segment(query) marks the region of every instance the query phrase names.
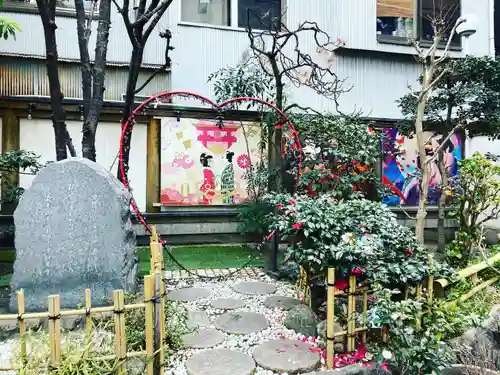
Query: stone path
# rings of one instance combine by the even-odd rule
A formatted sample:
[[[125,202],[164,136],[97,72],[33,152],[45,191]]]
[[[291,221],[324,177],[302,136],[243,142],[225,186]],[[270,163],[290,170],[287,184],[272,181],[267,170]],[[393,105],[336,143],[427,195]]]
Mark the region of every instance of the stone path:
[[[182,285],[168,292],[168,299],[182,302],[189,309],[188,326],[199,328],[193,332],[184,336],[184,343],[187,349],[169,364],[165,375],[241,375],[302,374],[320,369],[320,354],[317,348],[298,340],[299,335],[285,328],[282,323],[286,311],[299,304],[298,300],[292,297],[295,293],[290,285],[272,282],[262,275],[259,280],[247,278],[242,280],[222,282],[212,284],[200,282],[196,285],[187,286]]]

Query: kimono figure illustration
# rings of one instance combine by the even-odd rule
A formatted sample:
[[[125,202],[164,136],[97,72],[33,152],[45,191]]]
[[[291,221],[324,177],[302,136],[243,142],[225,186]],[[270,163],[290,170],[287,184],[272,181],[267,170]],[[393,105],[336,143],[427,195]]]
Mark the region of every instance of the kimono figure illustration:
[[[200,188],[202,194],[202,203],[207,205],[212,203],[215,195],[215,175],[211,168],[213,159],[213,156],[203,153],[200,156],[200,162],[203,167],[203,182]]]
[[[225,156],[227,163],[221,175],[221,190],[222,200],[223,204],[233,204],[234,202],[235,183],[234,178],[234,169],[233,160],[234,152],[226,151]]]

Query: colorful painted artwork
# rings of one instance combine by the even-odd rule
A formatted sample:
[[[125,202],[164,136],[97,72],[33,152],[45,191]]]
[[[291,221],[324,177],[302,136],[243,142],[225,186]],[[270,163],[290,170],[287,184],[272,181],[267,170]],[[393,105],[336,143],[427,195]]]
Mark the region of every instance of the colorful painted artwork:
[[[161,158],[162,162],[161,190],[161,203],[166,206],[193,205],[227,205],[244,203],[248,198],[247,187],[245,175],[250,166],[260,161],[261,157],[258,146],[260,139],[260,123],[254,123],[225,121],[223,127],[219,128],[216,120],[207,120],[164,118],[162,122]]]
[[[390,187],[394,194],[384,198],[384,203],[391,205],[407,205],[412,206],[418,204],[420,192],[419,179],[419,157],[416,140],[415,138],[409,138],[399,134],[397,129],[385,129],[384,132],[388,137],[389,140],[385,142],[383,146],[385,151],[391,154],[383,160],[382,182]],[[445,146],[445,167],[449,177],[456,176],[458,171],[458,161],[462,160],[463,150],[462,138],[458,135],[453,135]],[[432,205],[437,204],[440,196],[441,174],[439,170],[437,159],[429,164],[430,172],[429,198],[428,202]],[[429,140],[426,150],[426,159],[431,158],[438,146],[442,135],[427,132],[424,139]]]

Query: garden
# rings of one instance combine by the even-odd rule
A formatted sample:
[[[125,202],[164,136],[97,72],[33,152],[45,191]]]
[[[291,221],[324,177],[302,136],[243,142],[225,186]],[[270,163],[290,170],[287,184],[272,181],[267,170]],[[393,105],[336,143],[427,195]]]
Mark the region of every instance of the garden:
[[[449,61],[435,57],[419,60],[424,70],[419,89],[398,100],[405,119],[390,128],[368,122],[360,113],[321,113],[291,102],[287,87],[299,80],[291,68],[278,69],[281,54],[280,37],[275,51],[264,54],[274,69],[271,74],[259,57],[259,44],[250,37],[253,55],[236,67],[223,69],[210,76],[218,103],[233,98],[249,97],[272,103],[279,111],[270,112],[257,102],[246,108],[261,114],[260,162],[251,162],[245,177],[251,201],[238,209],[241,232],[259,236],[261,242],[256,246],[184,247],[170,250],[152,230],[150,247],[136,249],[141,289],[132,295],[116,289],[112,299],[93,307],[90,289],[85,290],[85,305],[71,310],[61,308],[58,294],[49,296],[47,312],[24,312],[24,292],[17,291],[17,314],[0,315],[0,370],[7,373],[85,375],[103,374],[234,375],[391,373],[396,375],[493,374],[500,372],[500,245],[486,241],[488,223],[500,218],[500,168],[495,155],[476,153],[467,158],[461,146],[467,137],[486,136],[497,139],[500,114],[500,59],[485,57]],[[335,76],[335,85],[325,85],[323,78],[331,72],[306,59],[313,73],[300,84],[336,102],[344,90]],[[42,170],[35,155],[23,151],[2,154],[0,169]],[[431,206],[437,209],[437,240],[429,246],[426,222]],[[404,139],[416,140],[414,167],[410,168]],[[414,230],[402,224],[395,211],[414,221]],[[405,172],[405,180],[396,180],[387,173],[395,165],[394,173]],[[446,221],[453,221],[454,235],[447,235]],[[294,34],[309,30],[315,25],[303,24]]]

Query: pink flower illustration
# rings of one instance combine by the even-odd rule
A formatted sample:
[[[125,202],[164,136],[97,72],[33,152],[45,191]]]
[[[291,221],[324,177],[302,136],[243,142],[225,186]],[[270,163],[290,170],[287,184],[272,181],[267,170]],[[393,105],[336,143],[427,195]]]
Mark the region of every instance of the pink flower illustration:
[[[242,169],[246,169],[250,168],[251,165],[250,158],[247,154],[242,154],[237,157],[237,162],[238,166]]]

